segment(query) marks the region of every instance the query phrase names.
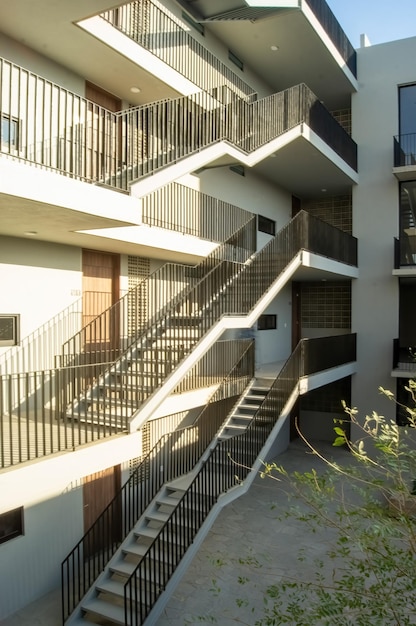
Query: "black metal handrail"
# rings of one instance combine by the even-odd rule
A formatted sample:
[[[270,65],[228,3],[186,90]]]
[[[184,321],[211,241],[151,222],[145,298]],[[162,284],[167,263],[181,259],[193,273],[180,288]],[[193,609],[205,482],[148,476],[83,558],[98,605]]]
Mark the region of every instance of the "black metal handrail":
[[[145,3],[136,1],[101,14],[103,18],[145,48],[200,87],[207,91],[227,85],[240,94],[254,95],[254,90],[217,58],[163,11],[150,2]],[[305,0],[355,77],[357,76],[356,52],[325,0]],[[183,54],[182,49],[187,49],[188,54]]]
[[[412,166],[416,166],[416,133],[408,133],[395,136],[394,139],[394,167]]]
[[[152,329],[161,322],[170,310],[179,306],[185,294],[215,268],[225,261],[229,261],[232,265],[245,262],[254,252],[256,244],[256,216],[245,211],[244,224],[235,231],[218,247],[196,266],[168,263],[163,266],[141,281],[118,301],[104,311],[62,345],[62,356],[57,359],[60,366],[79,364],[116,361],[139,337],[148,333],[152,336]],[[142,315],[132,318],[128,311],[142,309]],[[149,302],[149,310],[143,311],[143,302]]]
[[[263,145],[299,124],[308,123],[353,169],[357,170],[356,144],[346,132],[305,85],[298,85],[273,96],[250,104],[245,99],[236,97],[231,103],[223,104],[206,92],[201,92],[185,97],[162,101],[114,113],[35,74],[4,59],[0,59],[0,81],[5,96],[0,101],[0,122],[11,125],[17,118],[19,127],[18,135],[12,134],[0,145],[1,152],[87,182],[104,184],[125,192],[133,182],[162,168],[199,152],[204,148],[221,141],[227,141],[248,152]],[[28,98],[29,88],[40,96],[34,99]],[[18,100],[13,97],[16,92],[22,95]]]
[[[149,51],[175,70],[202,89],[210,93],[215,90],[216,98],[221,100],[224,86],[241,97],[255,98],[256,94],[253,88],[245,82],[227,66],[218,59],[213,53],[203,46],[175,21],[160,8],[151,2],[143,2],[136,0],[130,3],[100,14],[100,16],[131,39]]]
[[[165,482],[178,477],[192,470],[212,440],[238,396],[242,393],[254,375],[254,341],[239,340],[235,361],[219,386],[200,413],[192,426],[174,431],[163,436],[134,471],[126,483],[64,560],[61,567],[62,581],[62,616],[64,622],[71,613],[148,506]],[[229,391],[231,386],[234,393],[230,396]],[[163,473],[159,470],[163,466]],[[177,446],[179,440],[181,445]]]
[[[237,206],[191,188],[176,183],[172,183],[156,190],[142,198],[142,222],[148,225],[165,228],[205,239],[214,242],[224,242],[249,221],[252,216],[251,213]]]
[[[354,48],[325,0],[305,0],[321,24],[340,54],[355,77],[357,77],[357,55]]]
[[[140,561],[124,586],[125,624],[131,626],[141,626],[164,590],[170,578],[204,522],[219,496],[246,479],[287,403],[295,391],[301,377],[309,375],[356,360],[356,335],[344,335],[332,337],[302,340],[287,361],[255,415],[244,433],[218,442],[212,450],[171,515]],[[159,553],[164,555],[163,562],[158,559]]]
[[[161,388],[170,374],[189,356],[197,344],[220,320],[222,316],[245,316],[255,307],[265,293],[278,278],[290,262],[302,249],[352,265],[357,264],[357,240],[349,235],[301,210],[249,263],[243,265],[228,261],[210,260],[205,268],[210,270],[184,293],[160,309],[147,324],[138,329],[138,334],[129,336],[130,346],[126,351],[119,353],[119,359],[109,368],[103,366],[102,375],[77,401],[68,406],[68,411],[75,420],[89,403],[88,421],[101,422],[103,413],[110,420],[117,420],[117,414],[113,415],[112,398],[117,392],[121,379],[116,375],[123,370],[125,362],[129,364],[131,384],[135,392],[134,397],[123,405],[123,417],[127,420],[138,412],[146,400],[157,390]],[[88,354],[84,357],[73,350],[71,358],[88,358]],[[99,318],[97,324],[105,329],[105,324]],[[93,402],[98,395],[101,403]]]

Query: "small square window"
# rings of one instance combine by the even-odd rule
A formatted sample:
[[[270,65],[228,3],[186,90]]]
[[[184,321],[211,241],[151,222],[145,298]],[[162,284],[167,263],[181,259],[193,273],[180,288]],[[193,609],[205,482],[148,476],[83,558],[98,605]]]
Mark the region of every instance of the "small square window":
[[[1,116],[0,138],[2,144],[7,144],[9,147],[18,148],[19,134],[19,124],[17,119],[6,116]]]
[[[0,514],[0,543],[3,543],[12,539],[16,537],[24,534],[23,517],[23,507],[20,507],[13,510]]]
[[[233,52],[229,50],[228,53],[228,57],[231,62],[235,65],[242,71],[244,71],[244,65],[243,61],[236,56]]]
[[[18,345],[20,341],[20,315],[16,314],[0,314],[0,346],[11,346]]]
[[[264,314],[259,317],[257,325],[257,329],[260,330],[266,330],[277,329],[277,315],[275,314]]]
[[[258,230],[265,233],[270,235],[275,236],[276,226],[276,225],[275,221],[263,216],[259,215],[258,216]]]
[[[244,177],[245,175],[245,171],[244,166],[240,165],[234,165],[229,168],[232,172]]]

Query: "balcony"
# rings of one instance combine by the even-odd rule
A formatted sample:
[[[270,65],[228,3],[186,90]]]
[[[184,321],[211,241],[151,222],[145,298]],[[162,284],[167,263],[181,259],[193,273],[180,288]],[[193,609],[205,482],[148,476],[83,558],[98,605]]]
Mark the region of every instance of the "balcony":
[[[397,337],[393,342],[393,366],[391,374],[393,378],[403,378],[408,380],[411,378],[415,378],[416,374],[416,350],[414,346],[404,346]]]
[[[277,0],[266,3],[267,7],[259,7],[249,0],[226,0],[217,3],[200,0],[179,0],[193,18],[211,31],[277,92],[295,83],[306,82],[331,110],[344,107],[352,92],[357,89],[356,74],[356,52],[325,0]],[[299,58],[300,41],[309,52]],[[278,63],[279,71],[275,71]],[[268,42],[263,45],[258,42]],[[274,49],[269,48],[274,43]]]
[[[162,101],[114,113],[3,58],[0,62],[0,75],[4,97],[0,106],[0,116],[2,132],[1,152],[15,159],[31,163],[80,181],[95,183],[115,190],[128,191],[133,182],[194,155],[201,154],[204,148],[222,144],[221,151],[229,154],[231,146],[241,163],[253,166],[253,160],[264,161],[277,138],[275,157],[279,157],[279,144],[287,149],[283,159],[276,158],[275,165],[270,172],[270,162],[262,173],[276,182],[279,171],[282,183],[294,193],[305,194],[309,190],[296,186],[306,181],[315,188],[327,187],[327,181],[341,185],[337,193],[344,193],[353,182],[357,166],[356,144],[309,88],[302,84],[252,103],[240,98],[226,105],[203,92],[191,96]],[[301,134],[310,148],[297,149]],[[313,169],[311,151],[322,156]],[[318,150],[312,147],[311,130],[317,138]],[[197,164],[191,163],[189,171],[197,170]],[[298,164],[294,169],[289,158],[295,159]],[[325,153],[325,145],[333,154]],[[294,145],[295,153],[288,154]]]
[[[399,181],[410,181],[416,179],[416,133],[410,133],[408,134],[398,135],[394,137],[394,160],[393,173]]]

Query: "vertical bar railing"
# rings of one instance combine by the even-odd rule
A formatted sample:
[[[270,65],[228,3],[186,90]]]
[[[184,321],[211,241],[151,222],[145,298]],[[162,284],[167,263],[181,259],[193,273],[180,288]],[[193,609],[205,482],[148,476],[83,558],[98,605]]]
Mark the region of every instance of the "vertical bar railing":
[[[339,52],[354,76],[357,77],[357,55],[355,50],[325,0],[306,0],[307,5],[308,4]]]
[[[309,340],[302,340],[287,361],[244,433],[218,442],[210,453],[177,506],[124,585],[125,623],[131,626],[141,626],[164,590],[172,574],[192,542],[220,495],[244,481],[252,469],[261,451],[288,402],[296,391],[300,377],[356,360],[356,335],[345,335]],[[158,554],[168,555],[163,561],[159,561]]]
[[[0,59],[0,78],[2,85],[0,116],[2,128],[9,131],[5,141],[1,141],[0,148],[2,152],[78,179],[103,184],[124,191],[136,180],[191,155],[216,142],[226,140],[246,151],[253,150],[302,122],[310,123],[317,132],[323,133],[330,146],[341,155],[352,168],[356,169],[356,147],[354,142],[317,99],[303,84],[251,104],[238,98],[224,105],[205,92],[113,113],[75,94],[4,59]]]
[[[228,239],[250,220],[251,214],[247,211],[229,203],[177,183],[173,183],[160,188],[142,198],[142,221],[148,225],[171,229],[202,238],[215,242],[222,242]]]
[[[175,21],[160,8],[151,2],[144,2],[136,1],[102,13],[101,17],[191,81],[200,88],[208,92],[213,92],[218,100],[222,99],[224,87],[240,97],[247,97],[255,99],[256,95],[253,89],[211,52],[203,46]]]
[[[218,405],[227,394],[224,390],[230,382],[234,381],[235,395],[240,395],[254,374],[254,345],[252,341],[240,340],[236,361],[223,378],[222,383],[201,412],[193,426],[175,431],[163,436],[132,474],[120,491],[62,563],[62,606],[63,622],[68,617],[134,525],[165,482],[188,472],[192,469],[212,440],[227,414]],[[164,470],[163,475],[159,468],[163,466]],[[180,446],[175,445],[178,441],[182,442]]]

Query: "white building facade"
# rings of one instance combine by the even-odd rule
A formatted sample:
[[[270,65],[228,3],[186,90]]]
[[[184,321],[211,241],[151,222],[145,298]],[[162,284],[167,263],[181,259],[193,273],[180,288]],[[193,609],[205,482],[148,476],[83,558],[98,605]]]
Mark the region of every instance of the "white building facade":
[[[403,382],[411,365],[399,366],[413,344],[410,309],[413,297],[412,224],[408,216],[413,190],[413,163],[410,143],[393,153],[393,135],[411,135],[403,87],[413,83],[411,62],[415,39],[354,51],[325,2],[307,0],[275,2],[180,0],[142,0],[116,7],[107,0],[72,2],[63,8],[50,0],[16,0],[3,13],[0,29],[0,277],[4,292],[0,302],[0,620],[63,582],[63,615],[66,623],[111,618],[105,611],[125,611],[119,585],[142,586],[140,563],[189,496],[171,490],[172,481],[199,471],[205,488],[188,487],[215,497],[193,530],[190,544],[214,509],[238,493],[234,467],[227,467],[230,449],[254,472],[259,459],[280,452],[296,434],[295,416],[308,438],[332,440],[333,416],[342,416],[341,399],[368,411],[378,407],[377,387]],[[140,606],[125,606],[144,622],[161,598],[154,592]],[[150,517],[151,536],[143,550],[130,542]],[[132,568],[119,565],[116,581],[106,565],[128,553]],[[225,464],[220,472],[209,469],[220,456]],[[101,595],[114,609],[93,604]],[[402,356],[393,366],[393,343]]]

